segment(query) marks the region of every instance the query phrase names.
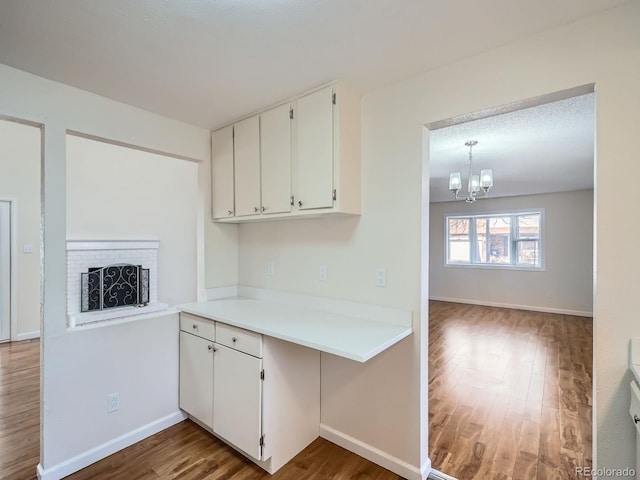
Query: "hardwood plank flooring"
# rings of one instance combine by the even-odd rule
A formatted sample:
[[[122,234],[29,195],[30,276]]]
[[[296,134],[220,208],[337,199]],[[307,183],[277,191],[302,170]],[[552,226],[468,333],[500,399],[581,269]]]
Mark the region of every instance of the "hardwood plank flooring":
[[[193,423],[187,420],[129,447],[66,478],[66,480],[148,480],[169,479],[192,480],[325,480],[329,479],[336,480],[402,480],[398,476],[346,450],[320,438],[315,441],[272,476]]]
[[[149,480],[166,479],[195,480],[328,480],[402,480],[399,476],[323,439],[317,439],[274,475],[270,475],[192,422],[187,420],[116,453],[68,477],[67,480]],[[0,480],[36,480],[36,467],[39,461],[39,379],[40,365],[38,340],[14,343],[0,344]]]
[[[40,434],[39,430],[40,400],[39,388],[40,382],[40,351],[39,340],[0,344],[0,480],[30,480],[36,478],[36,467],[39,461],[39,448]]]
[[[431,301],[429,316],[429,451],[433,468],[461,480],[499,479],[510,480],[576,479],[575,466],[592,466],[592,395],[593,331],[591,318]]]

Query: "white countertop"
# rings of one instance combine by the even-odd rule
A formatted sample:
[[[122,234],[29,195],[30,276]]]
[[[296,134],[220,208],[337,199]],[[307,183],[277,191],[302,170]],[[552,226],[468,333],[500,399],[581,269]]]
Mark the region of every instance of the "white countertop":
[[[413,330],[410,326],[402,326],[314,309],[299,306],[241,297],[235,297],[217,300],[185,304],[177,306],[178,310],[252,331],[360,362],[365,362],[411,334]]]

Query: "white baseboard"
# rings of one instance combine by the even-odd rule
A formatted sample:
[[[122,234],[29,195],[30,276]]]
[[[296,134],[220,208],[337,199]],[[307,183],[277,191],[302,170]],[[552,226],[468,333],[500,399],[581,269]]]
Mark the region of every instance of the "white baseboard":
[[[325,439],[342,447],[408,480],[426,480],[431,472],[431,463],[429,459],[419,468],[408,463],[379,449],[321,423],[320,426],[320,436]]]
[[[475,300],[467,299],[430,296],[429,300],[466,304],[486,306],[523,310],[536,311],[546,313],[551,313],[587,317],[593,317],[593,312],[580,311],[548,307],[543,307],[527,305],[511,304],[498,302],[494,302],[482,300]]]
[[[443,473],[436,470],[432,469],[428,477],[429,480],[457,480],[456,478]]]
[[[105,443],[57,464],[45,469],[42,464],[38,464],[37,469],[37,475],[39,480],[59,480],[135,443],[144,439],[186,419],[187,417],[182,411],[178,411],[124,434]]]
[[[41,337],[40,336],[40,331],[39,330],[35,331],[22,333],[18,333],[13,340],[14,341],[21,341],[33,339]]]

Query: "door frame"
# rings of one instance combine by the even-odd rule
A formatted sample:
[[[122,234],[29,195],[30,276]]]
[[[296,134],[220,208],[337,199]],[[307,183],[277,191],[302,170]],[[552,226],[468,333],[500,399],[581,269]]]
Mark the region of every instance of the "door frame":
[[[9,341],[16,341],[18,329],[17,326],[17,273],[18,269],[17,246],[17,208],[18,200],[16,196],[0,195],[0,202],[5,202],[9,204],[10,243],[9,252],[10,262],[10,278],[9,282],[10,294],[10,317],[9,324],[10,334]]]

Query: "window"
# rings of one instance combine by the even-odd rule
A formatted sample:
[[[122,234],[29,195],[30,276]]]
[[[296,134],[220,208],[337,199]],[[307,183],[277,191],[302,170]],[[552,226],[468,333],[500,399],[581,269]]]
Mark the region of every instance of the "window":
[[[447,265],[478,265],[516,267],[538,269],[542,268],[541,247],[542,211],[483,215],[447,216],[446,223]]]

